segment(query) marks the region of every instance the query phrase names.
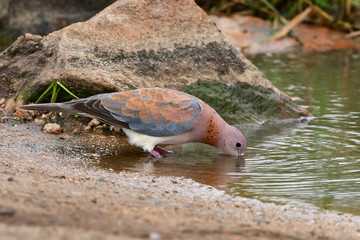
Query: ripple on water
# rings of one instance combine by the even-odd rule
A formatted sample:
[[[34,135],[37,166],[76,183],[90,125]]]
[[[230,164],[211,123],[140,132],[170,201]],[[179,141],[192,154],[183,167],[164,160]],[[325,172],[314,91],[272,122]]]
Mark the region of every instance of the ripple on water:
[[[261,68],[280,89],[287,89],[288,94],[297,98],[301,104],[308,106],[317,118],[305,126],[293,125],[293,129],[284,125],[281,130],[273,126],[260,133],[253,132],[248,136],[253,144],[247,159],[245,171],[241,173],[228,174],[239,180],[230,185],[232,190],[242,196],[258,198],[267,201],[272,201],[284,203],[307,203],[322,208],[349,212],[360,214],[360,151],[360,96],[357,91],[360,87],[358,79],[360,72],[360,65],[358,61],[343,65],[336,53],[325,58],[311,56],[307,59],[298,58],[303,64],[294,64],[291,68],[291,75],[289,79],[289,70],[280,64],[275,71],[265,69],[272,68],[270,59],[260,59]],[[343,53],[341,59],[355,57]],[[307,64],[311,62],[316,62],[315,67]],[[350,73],[346,75],[340,74],[344,72]]]

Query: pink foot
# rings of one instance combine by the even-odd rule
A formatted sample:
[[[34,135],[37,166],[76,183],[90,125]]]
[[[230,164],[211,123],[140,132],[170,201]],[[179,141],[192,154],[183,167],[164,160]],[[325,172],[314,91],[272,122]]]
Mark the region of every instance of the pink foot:
[[[154,157],[155,157],[155,161],[151,161],[154,162],[159,159],[162,159],[163,157],[163,155],[154,148],[155,149],[151,150],[150,154]]]
[[[167,154],[171,154],[175,152],[171,151],[169,151],[164,149],[157,146],[155,146],[154,150],[161,154],[162,156]]]

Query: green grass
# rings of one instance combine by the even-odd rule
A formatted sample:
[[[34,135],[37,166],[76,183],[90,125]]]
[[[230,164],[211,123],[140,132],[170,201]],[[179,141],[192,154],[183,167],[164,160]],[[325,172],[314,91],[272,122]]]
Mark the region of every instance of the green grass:
[[[49,86],[41,95],[36,101],[35,103],[39,103],[51,94],[51,97],[50,102],[52,103],[56,102],[57,99],[60,91],[62,88],[67,93],[73,97],[77,99],[78,99],[78,97],[64,86],[61,82],[57,81],[53,81]]]
[[[266,19],[274,21],[275,25],[278,22],[285,24],[289,20],[293,18],[309,7],[311,7],[313,11],[305,20],[311,23],[325,25],[336,28],[349,31],[354,30],[353,13],[356,11],[360,11],[360,0],[297,0],[293,1],[281,0],[196,0],[197,4],[203,8],[206,11],[213,13],[224,13],[226,14],[239,13],[256,16]]]

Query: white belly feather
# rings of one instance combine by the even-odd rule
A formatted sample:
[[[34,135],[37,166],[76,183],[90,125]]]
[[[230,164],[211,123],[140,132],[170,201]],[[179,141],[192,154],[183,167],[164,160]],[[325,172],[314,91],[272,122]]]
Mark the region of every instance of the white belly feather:
[[[155,146],[159,144],[175,144],[182,143],[186,141],[186,135],[182,134],[174,136],[170,136],[160,137],[150,136],[132,131],[133,130],[123,128],[122,130],[125,132],[129,139],[130,144],[141,147],[145,150],[149,152],[154,149]]]

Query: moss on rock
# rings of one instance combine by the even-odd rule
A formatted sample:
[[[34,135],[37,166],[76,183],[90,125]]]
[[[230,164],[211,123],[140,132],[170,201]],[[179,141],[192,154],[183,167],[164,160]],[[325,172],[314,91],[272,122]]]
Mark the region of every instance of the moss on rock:
[[[271,119],[298,117],[302,114],[293,110],[300,108],[289,98],[280,99],[272,90],[257,86],[253,86],[247,83],[243,83],[239,82],[230,86],[218,82],[198,81],[197,82],[183,89],[183,91],[198,97],[214,108],[225,120],[231,124],[235,124],[247,122],[260,122]]]

